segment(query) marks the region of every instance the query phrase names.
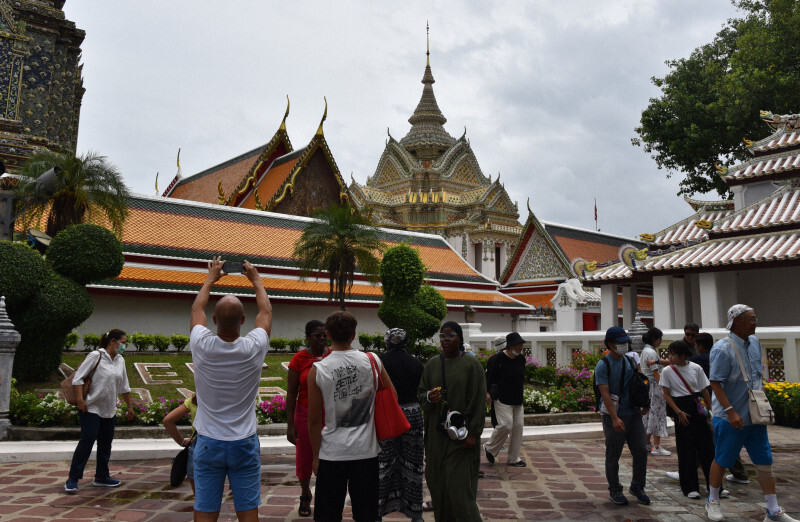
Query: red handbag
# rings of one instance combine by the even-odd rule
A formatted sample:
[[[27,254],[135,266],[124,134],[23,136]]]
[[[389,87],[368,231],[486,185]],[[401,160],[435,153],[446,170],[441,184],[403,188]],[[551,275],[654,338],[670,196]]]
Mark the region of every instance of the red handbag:
[[[400,407],[393,389],[384,385],[381,374],[377,368],[377,364],[372,353],[367,353],[370,360],[376,387],[376,392],[374,414],[374,419],[377,437],[379,441],[383,441],[395,438],[403,434],[410,429],[411,425]],[[380,387],[377,385],[380,381]]]

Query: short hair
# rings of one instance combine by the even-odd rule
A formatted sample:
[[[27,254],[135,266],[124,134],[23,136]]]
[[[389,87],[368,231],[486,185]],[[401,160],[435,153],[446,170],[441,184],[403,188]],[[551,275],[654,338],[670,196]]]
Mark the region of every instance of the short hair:
[[[307,322],[305,326],[305,332],[306,338],[310,337],[314,330],[320,327],[325,328],[326,324],[319,320],[314,319]]]
[[[699,326],[695,323],[691,322],[693,323],[686,323],[683,329],[684,331],[689,330],[696,332],[699,332]]]
[[[108,332],[102,335],[99,343],[99,347],[103,348],[107,347],[109,342],[113,339],[118,341],[126,336],[125,332],[119,329],[113,329]]]
[[[642,341],[648,345],[652,345],[657,340],[663,338],[663,332],[659,329],[655,327],[651,327],[642,337]]]
[[[669,346],[669,352],[678,355],[682,355],[687,356],[691,355],[692,351],[691,347],[686,341],[681,340],[672,342]]]
[[[355,334],[357,323],[357,319],[351,313],[344,311],[338,311],[333,313],[326,319],[325,326],[332,341],[337,343],[348,342]]]
[[[714,339],[712,335],[708,333],[704,332],[698,334],[695,339],[697,344],[703,347],[706,351],[710,351],[714,343]]]

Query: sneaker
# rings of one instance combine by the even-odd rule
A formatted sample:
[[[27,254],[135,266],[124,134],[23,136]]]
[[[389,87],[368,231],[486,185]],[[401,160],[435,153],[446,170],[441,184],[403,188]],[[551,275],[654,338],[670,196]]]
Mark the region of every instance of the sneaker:
[[[121,482],[110,477],[103,479],[95,479],[92,486],[99,487],[116,487],[120,486]]]
[[[720,492],[719,497],[722,498],[728,498],[730,495],[730,491],[726,489],[721,489]]]
[[[643,489],[637,488],[635,489],[632,487],[628,489],[630,493],[635,496],[639,504],[646,505],[650,505],[650,500],[649,496],[644,493]]]
[[[671,452],[667,450],[660,446],[653,446],[653,447],[651,451],[651,455],[656,456],[670,456]]]
[[[705,507],[709,520],[716,521],[723,521],[724,518],[721,512],[720,503],[719,501],[709,499]]]
[[[484,454],[486,458],[486,459],[489,463],[493,463],[495,462],[495,458],[488,450],[485,443],[484,443],[483,448]]]
[[[526,465],[525,461],[521,460],[519,460],[513,463],[509,463],[507,464],[508,466],[517,467],[526,467]]]
[[[749,478],[747,476],[741,477],[737,477],[733,474],[729,474],[725,477],[728,482],[732,482],[742,484],[749,484],[750,482]]]
[[[701,497],[699,492],[697,491],[693,491],[687,494],[688,499],[689,498],[692,499],[700,499]]]
[[[768,510],[766,510],[766,514],[763,522],[775,521],[788,522],[797,522],[797,519],[795,519],[786,514],[782,508],[779,508],[779,510],[775,515],[770,514]]]
[[[677,481],[681,480],[679,478],[679,472],[677,471],[667,471],[666,474],[667,477],[673,480]]]
[[[627,498],[623,494],[621,490],[619,491],[611,491],[609,498],[614,504],[619,505],[626,505],[629,503]]]
[[[78,485],[77,480],[72,479],[68,479],[65,484],[64,488],[65,492],[70,493],[76,493],[78,490]]]

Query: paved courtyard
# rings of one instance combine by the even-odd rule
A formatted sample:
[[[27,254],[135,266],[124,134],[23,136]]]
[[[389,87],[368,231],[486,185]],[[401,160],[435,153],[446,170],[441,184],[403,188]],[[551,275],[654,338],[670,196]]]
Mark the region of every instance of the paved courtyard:
[[[479,503],[484,520],[642,520],[681,521],[704,520],[704,500],[690,500],[682,496],[677,483],[667,478],[663,472],[677,469],[677,456],[648,458],[648,491],[653,502],[649,507],[631,504],[620,508],[609,503],[603,470],[604,452],[603,440],[597,439],[554,439],[525,441],[522,456],[530,465],[526,468],[509,468],[504,465],[504,453],[499,456],[494,466],[482,462],[486,477],[479,481]],[[0,520],[29,521],[62,520],[180,521],[192,519],[192,495],[188,482],[175,490],[168,485],[169,459],[115,462],[112,454],[112,475],[124,482],[118,489],[93,488],[89,479],[82,480],[78,494],[69,496],[62,490],[69,463],[65,461],[0,464]],[[262,505],[259,512],[264,521],[307,520],[297,516],[297,498],[299,494],[292,455],[263,455],[262,460]],[[800,514],[800,431],[781,427],[770,427],[779,488],[779,500],[791,515]],[[723,512],[729,521],[764,519],[764,501],[752,467],[748,465],[751,481],[749,485],[730,484],[731,498],[723,501]],[[220,520],[235,520],[232,499],[225,497]],[[623,485],[630,479],[630,456],[624,452],[621,469]],[[408,519],[395,514],[383,518],[388,521]],[[674,438],[665,441],[665,447],[674,450]],[[87,476],[91,476],[94,464],[90,461]],[[425,520],[433,520],[432,513],[425,513]],[[347,507],[345,520],[351,515]]]

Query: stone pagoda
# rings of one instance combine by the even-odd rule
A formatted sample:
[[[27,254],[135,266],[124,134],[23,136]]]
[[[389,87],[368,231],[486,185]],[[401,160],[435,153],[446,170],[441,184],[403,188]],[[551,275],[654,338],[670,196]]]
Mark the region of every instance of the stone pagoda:
[[[522,228],[519,223],[517,204],[511,201],[498,176],[495,181],[484,175],[466,137],[466,132],[457,140],[443,127],[447,120],[438,106],[433,89],[434,79],[430,64],[429,44],[426,65],[422,80],[424,86],[421,98],[409,121],[412,129],[398,142],[390,134],[374,175],[368,178],[364,186],[352,181],[349,188],[355,205],[367,212],[378,226],[437,234],[443,236],[480,274],[498,280],[506,265],[509,253],[517,243]]]

